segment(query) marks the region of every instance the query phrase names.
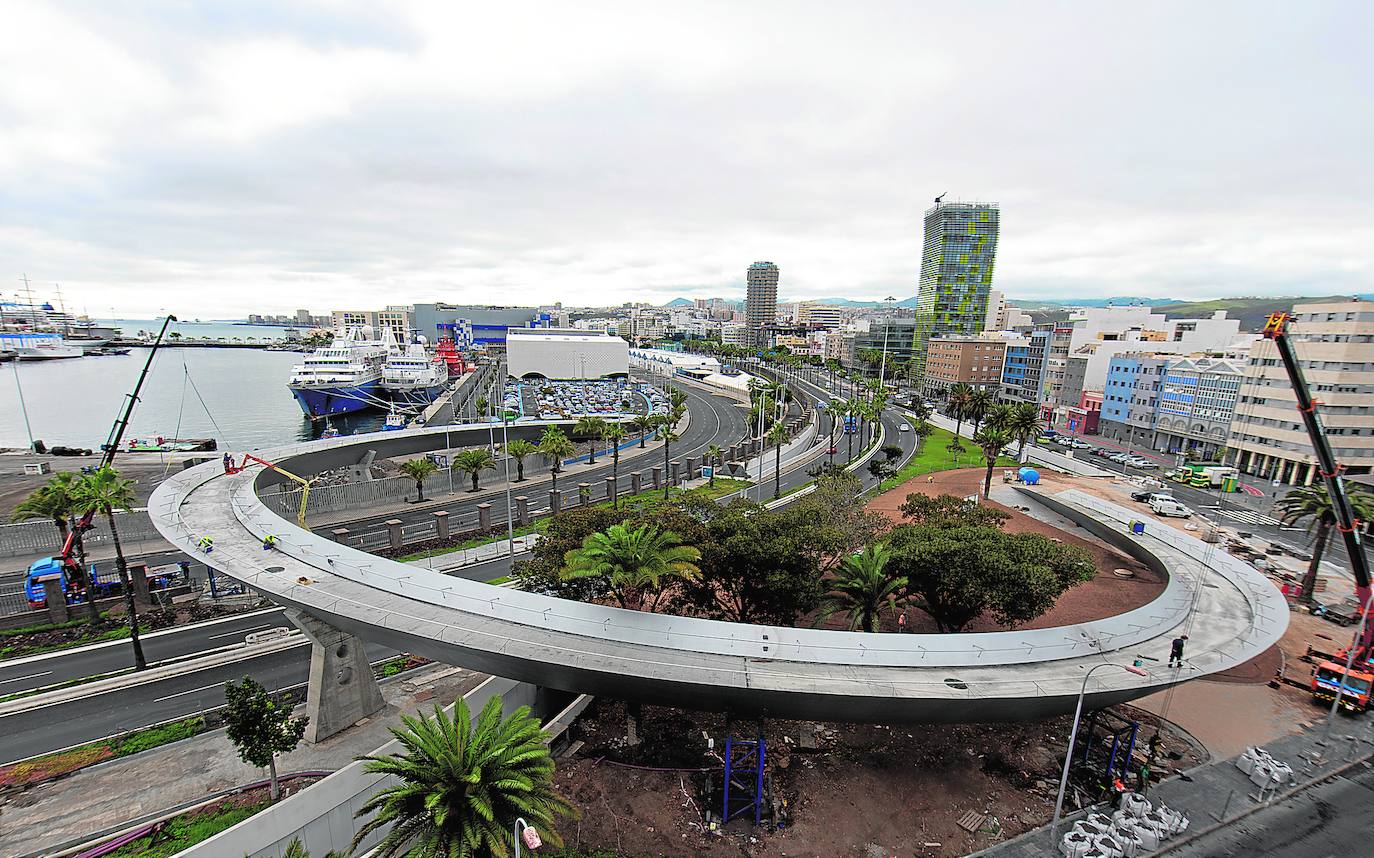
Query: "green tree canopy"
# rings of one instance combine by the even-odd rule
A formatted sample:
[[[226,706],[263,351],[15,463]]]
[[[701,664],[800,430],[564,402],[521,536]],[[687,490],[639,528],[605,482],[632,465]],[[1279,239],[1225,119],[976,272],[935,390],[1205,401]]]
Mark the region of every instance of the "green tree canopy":
[[[693,579],[701,572],[695,562],[700,559],[700,552],[696,547],[682,544],[679,536],[671,531],[661,531],[649,524],[641,524],[633,528],[617,523],[605,531],[587,536],[580,547],[566,554],[563,575],[567,578],[601,578],[608,582],[610,591],[623,608],[655,610],[666,586],[675,579]]]
[[[875,543],[867,546],[858,555],[847,555],[841,565],[826,582],[830,590],[822,601],[822,618],[838,613],[847,613],[849,628],[854,631],[877,632],[879,628],[879,612],[884,605],[893,605],[897,596],[906,585],[906,579],[887,571],[890,554],[883,543]]]
[[[401,473],[415,482],[417,490],[417,502],[424,502],[424,480],[438,471],[438,467],[428,456],[404,461],[399,467]]]
[[[908,495],[900,510],[905,518],[914,524],[936,527],[972,526],[1000,528],[1011,517],[1009,513],[995,507],[984,505],[952,495],[929,496],[914,492]]]
[[[275,802],[280,794],[276,765],[276,755],[294,750],[303,736],[309,719],[292,717],[292,705],[274,701],[260,683],[250,677],[245,677],[240,684],[230,682],[225,685],[226,707],[224,714],[227,735],[243,761],[252,766],[269,768],[271,780],[270,797]]]
[[[495,470],[495,462],[490,451],[485,448],[471,448],[462,451],[455,455],[452,461],[452,469],[469,475],[471,480],[471,491],[475,492],[480,490],[480,475],[483,470]]]
[[[517,462],[517,483],[524,480],[523,468],[525,458],[539,452],[539,448],[529,440],[517,439],[507,444],[507,454]]]

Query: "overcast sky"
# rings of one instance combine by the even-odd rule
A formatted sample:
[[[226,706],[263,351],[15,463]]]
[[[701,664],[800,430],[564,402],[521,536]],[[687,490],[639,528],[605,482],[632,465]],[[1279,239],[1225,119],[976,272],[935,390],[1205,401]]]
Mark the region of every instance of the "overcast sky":
[[[760,258],[780,264],[782,297],[909,298],[919,274],[922,213],[934,198],[1000,201],[1003,229],[994,284],[1016,298],[1326,294],[1374,291],[1374,78],[1369,41],[1374,21],[1370,2],[996,3],[386,3],[108,3],[0,2],[0,258],[9,294],[25,272],[45,299],[60,282],[69,308],[142,317],[161,309],[205,318],[426,301],[588,305],[742,294],[745,266]]]

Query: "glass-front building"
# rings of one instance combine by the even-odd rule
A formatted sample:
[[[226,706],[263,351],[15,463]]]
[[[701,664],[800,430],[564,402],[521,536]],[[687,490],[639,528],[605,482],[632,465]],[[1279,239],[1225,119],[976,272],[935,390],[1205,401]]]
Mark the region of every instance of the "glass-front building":
[[[941,203],[926,211],[924,219],[924,246],[917,297],[915,336],[913,342],[913,376],[919,385],[924,385],[924,366],[927,342],[936,335],[976,335],[982,331],[986,318],[1000,227],[999,205],[995,203],[961,202]]]

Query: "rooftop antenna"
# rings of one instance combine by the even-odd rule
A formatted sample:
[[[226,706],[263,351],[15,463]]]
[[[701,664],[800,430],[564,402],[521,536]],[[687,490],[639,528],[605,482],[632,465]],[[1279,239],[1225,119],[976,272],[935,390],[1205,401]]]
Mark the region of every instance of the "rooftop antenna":
[[[944,196],[946,196],[948,192],[946,191],[934,198],[934,203],[938,205],[942,202]]]

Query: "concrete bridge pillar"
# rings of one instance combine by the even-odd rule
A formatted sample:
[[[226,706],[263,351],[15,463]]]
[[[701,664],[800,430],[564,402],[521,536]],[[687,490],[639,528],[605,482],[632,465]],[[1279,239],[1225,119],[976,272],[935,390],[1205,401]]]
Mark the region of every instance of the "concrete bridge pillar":
[[[491,528],[491,503],[481,503],[477,505],[478,515],[478,529],[484,532]]]
[[[391,549],[395,550],[399,550],[402,545],[403,536],[402,531],[403,522],[398,519],[392,519],[385,522],[388,532],[388,538]]]
[[[642,486],[643,476],[642,472],[636,471],[631,474],[631,493],[637,495],[642,491]]]
[[[654,490],[661,488],[662,474],[663,472],[661,466],[655,466],[651,468],[652,474],[652,486]]]
[[[549,509],[552,515],[561,512],[561,494],[555,490],[549,490]]]
[[[590,502],[590,484],[585,482],[578,483],[578,506],[587,506]]]
[[[523,495],[519,495],[514,498],[516,506],[516,513],[519,525],[527,525],[530,519],[529,510],[528,497]]]
[[[358,638],[345,633],[298,609],[290,608],[285,613],[312,643],[306,713],[309,719],[304,737],[308,742],[315,743],[327,738],[382,709],[385,703],[375,680],[362,643]]]
[[[617,488],[616,479],[612,476],[608,476],[604,478],[605,488],[605,499],[614,505],[617,499]]]
[[[432,513],[435,522],[437,539],[444,540],[449,539],[450,535],[449,513],[443,510],[439,510]]]

